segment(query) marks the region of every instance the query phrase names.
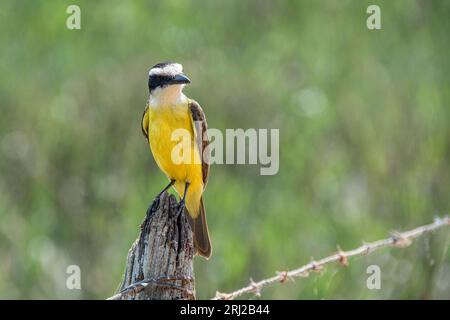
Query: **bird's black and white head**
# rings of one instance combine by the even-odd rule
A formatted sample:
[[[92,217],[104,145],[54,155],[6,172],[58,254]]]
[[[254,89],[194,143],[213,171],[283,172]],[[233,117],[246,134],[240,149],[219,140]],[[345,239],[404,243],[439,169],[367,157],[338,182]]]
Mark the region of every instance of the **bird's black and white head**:
[[[159,63],[152,67],[149,72],[148,85],[151,99],[153,98],[154,102],[159,104],[165,102],[170,103],[174,103],[177,99],[181,99],[183,97],[182,90],[185,85],[191,82],[189,78],[183,73],[183,68],[181,64],[173,62],[165,62],[163,63]]]

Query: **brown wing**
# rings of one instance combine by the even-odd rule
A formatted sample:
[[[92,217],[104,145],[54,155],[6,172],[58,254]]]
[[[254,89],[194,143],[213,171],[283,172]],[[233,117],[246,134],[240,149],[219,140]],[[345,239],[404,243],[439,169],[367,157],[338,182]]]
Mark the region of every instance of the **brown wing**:
[[[148,113],[148,105],[147,105],[144,110],[142,117],[141,124],[141,129],[144,136],[146,137],[147,141],[149,140],[148,137],[148,128],[149,124]]]
[[[204,187],[206,186],[208,179],[209,169],[210,155],[208,146],[210,141],[207,132],[207,124],[205,115],[202,109],[198,103],[193,100],[189,100],[189,111],[190,111],[193,124],[193,128],[195,129],[195,137],[197,146],[198,146],[202,161],[202,170]]]

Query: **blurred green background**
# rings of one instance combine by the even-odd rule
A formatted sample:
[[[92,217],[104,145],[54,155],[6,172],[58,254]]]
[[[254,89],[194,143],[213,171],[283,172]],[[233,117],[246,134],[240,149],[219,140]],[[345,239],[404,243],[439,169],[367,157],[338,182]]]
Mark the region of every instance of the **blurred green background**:
[[[260,176],[259,166],[215,165],[212,169],[205,199],[214,252],[210,261],[196,258],[197,298],[211,298],[217,290],[226,292],[246,285],[250,277],[257,280],[331,254],[339,244],[345,250],[388,235],[391,230],[402,230],[431,222],[435,216],[448,213],[450,205],[450,67],[449,63],[450,1],[268,1],[20,1],[6,0],[0,6],[0,298],[105,298],[113,294],[121,280],[127,251],[137,235],[148,204],[167,182],[153,161],[140,128],[141,115],[148,97],[147,70],[157,62],[172,60],[182,63],[193,83],[184,90],[204,107],[210,128],[280,128],[280,171],[275,176]],[[450,299],[450,236],[447,229],[418,240],[408,249],[389,249],[351,261],[350,267],[329,266],[323,273],[263,291],[263,299],[425,298]],[[366,7],[371,3],[381,6],[382,30],[368,31]],[[81,267],[82,290],[66,289],[66,267],[75,264]],[[368,290],[366,268],[373,263],[381,266],[382,290]],[[67,6],[75,3],[81,7],[81,30],[66,29]]]

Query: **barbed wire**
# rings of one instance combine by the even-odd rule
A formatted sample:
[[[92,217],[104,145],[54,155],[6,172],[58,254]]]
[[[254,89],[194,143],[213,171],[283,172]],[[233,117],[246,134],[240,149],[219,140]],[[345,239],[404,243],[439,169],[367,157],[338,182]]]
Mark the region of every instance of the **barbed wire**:
[[[189,290],[184,287],[170,282],[177,281],[193,281],[193,279],[170,277],[161,277],[157,279],[149,279],[140,281],[133,284],[123,289],[116,294],[108,298],[107,300],[120,300],[129,296],[134,297],[140,292],[150,285],[160,286],[178,290],[182,292],[189,297],[195,297],[195,293]]]
[[[402,232],[392,232],[389,238],[383,239],[368,243],[363,243],[363,245],[355,249],[347,251],[343,251],[338,247],[337,253],[316,261],[313,261],[299,268],[288,271],[278,272],[275,276],[255,282],[250,278],[250,284],[245,287],[229,293],[225,293],[217,292],[213,300],[232,300],[245,294],[253,294],[257,296],[261,296],[261,290],[267,286],[278,283],[284,283],[289,280],[293,281],[297,278],[308,277],[310,272],[321,272],[327,264],[338,263],[344,266],[348,265],[348,261],[351,257],[367,255],[379,249],[387,247],[394,247],[405,248],[411,244],[412,240],[425,234],[446,226],[450,226],[450,218],[447,216],[443,218],[436,218],[433,223],[421,226],[411,230]]]

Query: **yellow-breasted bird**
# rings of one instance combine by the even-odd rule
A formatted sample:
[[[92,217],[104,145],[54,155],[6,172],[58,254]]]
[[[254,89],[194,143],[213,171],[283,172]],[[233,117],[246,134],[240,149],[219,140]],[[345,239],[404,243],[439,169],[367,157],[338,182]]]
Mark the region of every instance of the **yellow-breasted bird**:
[[[211,247],[202,195],[208,179],[209,167],[209,155],[207,151],[208,139],[206,135],[207,125],[205,115],[199,104],[195,101],[186,97],[182,91],[185,85],[192,81],[183,73],[182,65],[174,62],[165,62],[157,64],[150,69],[148,78],[149,98],[142,117],[142,131],[148,142],[154,158],[158,166],[165,174],[169,178],[170,182],[157,197],[173,186],[181,198],[180,209],[187,208],[189,221],[194,234],[194,243],[197,253],[205,258],[209,258],[211,254]],[[173,161],[173,151],[180,143],[174,139],[174,132],[182,128],[188,135],[188,144],[191,154],[188,161]]]

